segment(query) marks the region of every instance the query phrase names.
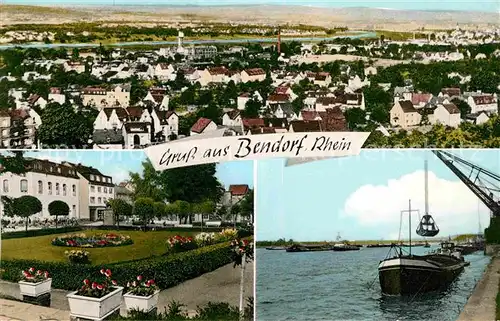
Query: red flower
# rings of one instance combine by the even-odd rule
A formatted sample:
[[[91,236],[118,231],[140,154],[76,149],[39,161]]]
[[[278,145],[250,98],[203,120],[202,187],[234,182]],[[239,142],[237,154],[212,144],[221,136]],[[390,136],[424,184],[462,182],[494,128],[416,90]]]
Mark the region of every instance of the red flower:
[[[117,285],[117,281],[116,280],[112,280],[112,284],[116,286]]]
[[[102,285],[98,284],[97,287],[98,290],[103,290],[104,287]]]
[[[90,283],[91,282],[87,279],[86,278],[83,282],[84,284],[88,286]]]
[[[32,268],[29,268],[29,272],[31,273],[35,272],[35,268],[34,267],[30,267]]]
[[[93,282],[91,286],[93,288],[91,289],[96,289],[96,288],[98,284],[95,282]]]
[[[156,284],[155,283],[155,282],[156,281],[152,280],[147,281],[152,285]]]
[[[45,278],[49,278],[49,274],[48,271],[45,271],[44,274]]]
[[[109,278],[110,276],[111,278],[112,273],[110,269],[107,269],[105,272],[105,276]]]
[[[106,271],[104,270],[106,269],[102,269],[101,268],[100,273],[104,275]]]
[[[141,281],[143,277],[140,275],[138,276],[137,277],[137,281]]]

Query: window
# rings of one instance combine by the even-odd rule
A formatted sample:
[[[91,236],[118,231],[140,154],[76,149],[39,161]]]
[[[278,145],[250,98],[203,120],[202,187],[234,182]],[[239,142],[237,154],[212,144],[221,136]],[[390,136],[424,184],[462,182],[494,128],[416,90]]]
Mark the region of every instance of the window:
[[[76,196],[76,185],[72,185],[72,192],[73,196]]]
[[[76,209],[76,205],[73,205],[72,207],[72,211],[73,217],[76,217],[77,216]]]
[[[93,204],[95,203],[95,197],[90,197],[90,203]]]
[[[91,185],[91,189],[90,187],[92,193],[96,192],[95,191],[95,186]]]
[[[38,182],[38,194],[43,194],[43,183],[40,179]]]
[[[107,198],[104,197],[103,199],[103,203],[106,203],[107,199]]]
[[[8,193],[9,189],[8,180],[4,179],[6,180],[3,180],[3,192]]]
[[[28,191],[28,183],[26,179],[22,179],[24,180],[21,180],[20,185],[20,191],[23,193],[27,193]]]
[[[90,180],[94,180],[94,175],[90,175]]]
[[[102,203],[102,200],[100,196],[98,199],[98,202],[99,204]]]
[[[101,177],[99,176],[97,176],[97,181],[101,182],[99,181],[101,181]]]
[[[104,189],[104,193],[107,193],[107,187],[102,188]]]
[[[48,182],[48,194],[51,195],[52,195],[52,183],[50,182]]]
[[[58,183],[55,184],[55,189],[56,195],[59,195],[60,191],[60,184]]]
[[[113,192],[113,188],[110,187],[109,190],[109,194],[112,194]]]
[[[66,196],[67,195],[67,191],[66,184],[63,184],[63,196]]]
[[[102,192],[101,191],[101,187],[99,185],[97,189],[98,193]]]

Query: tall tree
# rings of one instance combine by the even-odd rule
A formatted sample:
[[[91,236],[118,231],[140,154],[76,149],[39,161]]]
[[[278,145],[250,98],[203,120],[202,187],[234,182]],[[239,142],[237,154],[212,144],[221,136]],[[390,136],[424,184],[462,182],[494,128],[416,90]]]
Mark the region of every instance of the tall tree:
[[[159,174],[154,168],[151,162],[148,160],[142,163],[143,170],[142,174],[138,173],[130,173],[130,181],[134,188],[134,198],[144,198],[144,197],[153,199],[155,201],[163,201],[166,197],[164,192],[162,189],[161,182],[159,178]]]
[[[241,112],[244,117],[251,118],[258,118],[259,116],[260,111],[262,107],[262,103],[254,97],[247,101],[245,105],[245,109]]]
[[[82,111],[75,111],[74,107],[69,104],[48,103],[41,116],[42,123],[39,129],[38,135],[42,144],[50,146],[81,148],[87,146],[93,132],[93,114]]]
[[[109,199],[109,204],[113,212],[114,218],[117,225],[119,228],[119,223],[121,218],[131,216],[133,211],[133,206],[124,200],[122,199],[111,199],[110,201]]]
[[[25,195],[15,199],[14,198],[13,205],[14,214],[25,219],[25,229],[27,233],[27,229],[28,231],[29,217],[42,211],[42,204],[39,199],[33,196],[29,195]]]
[[[64,202],[59,200],[52,201],[54,202],[49,203],[48,209],[49,213],[51,216],[55,216],[56,222],[56,227],[57,229],[58,220],[58,216],[67,216],[69,215],[69,211],[70,209],[68,204]]]
[[[147,225],[150,219],[153,217],[154,213],[154,203],[153,199],[149,198],[145,198],[143,197],[137,199],[134,204],[133,214],[137,216],[143,221],[144,231],[148,230],[147,229]]]

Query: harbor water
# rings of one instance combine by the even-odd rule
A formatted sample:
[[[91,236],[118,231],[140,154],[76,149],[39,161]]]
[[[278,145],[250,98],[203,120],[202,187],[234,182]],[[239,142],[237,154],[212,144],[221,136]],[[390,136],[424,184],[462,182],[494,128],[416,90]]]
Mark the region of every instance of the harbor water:
[[[471,263],[448,290],[438,293],[419,294],[406,297],[385,296],[381,294],[378,278],[378,263],[388,255],[389,248],[363,248],[359,251],[341,252],[316,252],[288,253],[284,251],[271,251],[258,248],[256,255],[257,276],[256,283],[256,321],[266,321],[295,320],[299,321],[354,320],[404,320],[441,321],[456,320],[491,259],[480,252],[465,256],[465,260]],[[433,246],[432,249],[420,247],[412,248],[412,254],[423,254],[437,247]]]

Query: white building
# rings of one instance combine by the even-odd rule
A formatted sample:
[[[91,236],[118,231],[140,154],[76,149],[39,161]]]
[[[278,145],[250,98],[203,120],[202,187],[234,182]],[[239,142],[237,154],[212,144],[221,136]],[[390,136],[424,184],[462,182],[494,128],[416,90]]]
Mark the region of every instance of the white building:
[[[130,86],[126,85],[119,85],[109,89],[98,87],[88,87],[82,90],[82,100],[84,105],[99,108],[121,107],[125,108],[129,106],[130,102]]]
[[[112,180],[112,177],[102,174],[99,170],[92,167],[88,167],[81,164],[75,164],[67,162],[62,163],[74,172],[76,171],[79,179],[78,181],[80,194],[79,193],[80,206],[79,210],[81,219],[87,219],[91,221],[102,220],[103,218],[103,211],[106,207],[106,203],[110,200],[115,198],[115,186]]]
[[[471,113],[474,114],[482,112],[493,113],[498,113],[498,103],[496,94],[484,94],[478,93],[474,95],[468,96],[467,102],[471,108]]]
[[[2,195],[9,197],[17,198],[22,196],[29,195],[37,197],[42,204],[42,212],[34,215],[30,218],[51,219],[48,209],[50,203],[57,200],[65,202],[69,207],[69,213],[68,218],[84,219],[85,218],[80,211],[80,193],[79,176],[75,169],[64,165],[51,162],[46,160],[34,159],[27,159],[29,164],[27,173],[20,175],[13,174],[9,172],[0,174],[1,187]],[[3,203],[0,201],[0,215],[3,215]]]
[[[260,82],[265,80],[266,78],[266,73],[264,69],[260,68],[253,68],[251,69],[247,69],[241,72],[241,82],[245,83],[250,82],[258,81]]]
[[[439,104],[434,110],[432,119],[430,119],[431,123],[439,123],[448,126],[456,128],[460,125],[461,121],[461,117],[460,111],[456,105],[451,103],[447,104]]]

